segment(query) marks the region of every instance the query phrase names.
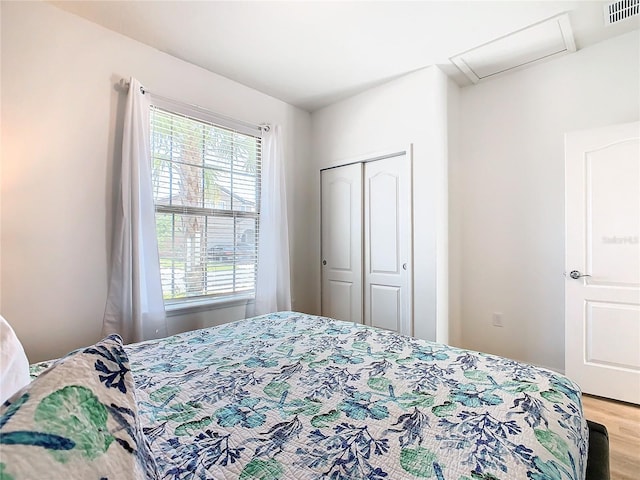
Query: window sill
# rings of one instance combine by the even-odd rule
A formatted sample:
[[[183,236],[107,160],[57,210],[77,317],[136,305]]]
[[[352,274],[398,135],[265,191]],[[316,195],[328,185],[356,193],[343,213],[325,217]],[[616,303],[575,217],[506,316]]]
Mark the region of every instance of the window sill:
[[[222,297],[214,299],[204,299],[165,304],[165,308],[166,316],[169,317],[182,315],[212,310],[237,306],[246,305],[254,302],[255,298],[253,295],[242,296]]]

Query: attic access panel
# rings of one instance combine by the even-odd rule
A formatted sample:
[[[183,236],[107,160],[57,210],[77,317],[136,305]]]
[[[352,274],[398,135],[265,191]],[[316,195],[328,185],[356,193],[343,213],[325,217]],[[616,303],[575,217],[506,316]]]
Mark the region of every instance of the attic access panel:
[[[525,67],[549,58],[576,51],[575,43],[568,15],[565,13],[530,26],[455,56],[450,59],[474,84],[482,80],[509,71]]]

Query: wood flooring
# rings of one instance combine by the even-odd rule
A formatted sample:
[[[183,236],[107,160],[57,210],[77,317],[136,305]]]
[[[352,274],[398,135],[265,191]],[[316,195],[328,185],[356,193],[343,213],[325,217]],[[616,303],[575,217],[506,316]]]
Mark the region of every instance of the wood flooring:
[[[586,418],[606,426],[609,434],[611,480],[640,480],[640,406],[625,403],[588,395],[583,395],[583,408]]]

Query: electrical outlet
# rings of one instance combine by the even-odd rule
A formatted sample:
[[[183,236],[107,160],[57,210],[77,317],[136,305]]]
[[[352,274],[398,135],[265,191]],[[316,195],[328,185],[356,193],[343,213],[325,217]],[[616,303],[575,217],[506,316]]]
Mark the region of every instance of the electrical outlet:
[[[504,326],[503,321],[503,313],[499,312],[494,312],[492,316],[492,325],[496,327],[502,327]]]

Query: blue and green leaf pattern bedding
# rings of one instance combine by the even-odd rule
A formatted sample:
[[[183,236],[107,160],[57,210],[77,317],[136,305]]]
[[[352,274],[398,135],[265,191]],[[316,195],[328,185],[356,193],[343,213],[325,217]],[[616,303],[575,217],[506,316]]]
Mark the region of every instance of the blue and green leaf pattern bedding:
[[[0,480],[62,479],[69,480],[149,480],[158,478],[155,463],[150,453],[137,413],[134,382],[120,337],[112,335],[91,346],[71,353],[57,361],[42,363],[32,367],[32,373],[35,379],[0,405]]]
[[[265,480],[288,479],[378,480],[413,479],[458,480],[576,480],[584,478],[588,439],[579,388],[565,376],[503,358],[431,343],[360,325],[286,311],[126,347],[135,381],[140,422],[163,479],[218,479]],[[120,378],[105,372],[108,383],[117,387]]]

